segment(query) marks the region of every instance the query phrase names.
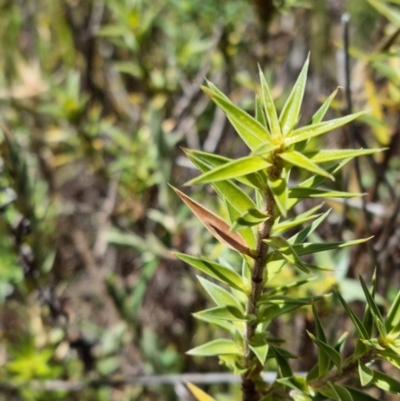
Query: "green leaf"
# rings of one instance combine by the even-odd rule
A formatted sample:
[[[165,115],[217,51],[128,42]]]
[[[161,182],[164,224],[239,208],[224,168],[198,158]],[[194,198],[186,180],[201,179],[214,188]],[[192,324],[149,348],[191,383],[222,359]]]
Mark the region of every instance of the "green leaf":
[[[255,119],[247,113],[236,106],[224,96],[220,95],[206,87],[202,87],[203,91],[210,96],[210,97],[225,113],[237,132],[250,149],[253,150],[259,146],[262,142],[270,142],[270,135],[266,127],[264,127]]]
[[[271,138],[277,138],[282,137],[281,128],[274,103],[273,99],[263,73],[259,65],[259,72],[261,85],[262,93],[263,104],[265,109],[265,113],[267,117],[268,123],[271,133]]]
[[[348,386],[343,386],[351,395],[353,399],[353,401],[381,401],[377,399],[352,387]]]
[[[250,209],[249,209],[238,218],[233,225],[231,229],[232,232],[241,230],[241,229],[254,226],[259,224],[269,219],[271,216],[263,213],[256,209],[252,208]]]
[[[288,361],[289,356],[284,355],[284,351],[277,347],[271,346],[270,347],[270,348],[273,353],[278,367],[278,371],[280,378],[290,377],[294,376],[292,370]],[[295,382],[296,384],[296,379]]]
[[[239,213],[243,213],[247,210],[252,208],[256,208],[255,204],[251,198],[240,188],[231,181],[221,181],[219,182],[215,182],[212,184],[215,189],[220,196],[228,201]],[[207,172],[212,169],[204,162],[196,157],[192,157],[191,150],[184,149],[185,153],[194,164],[203,172]]]
[[[323,119],[330,106],[331,103],[336,96],[339,88],[336,88],[335,90],[325,101],[313,116],[310,121],[310,124],[315,124],[320,123]]]
[[[330,179],[334,181],[334,177],[316,164],[311,160],[302,154],[294,150],[292,151],[286,151],[279,154],[279,157],[289,163],[300,168],[322,176]]]
[[[271,296],[281,293],[286,292],[292,288],[296,288],[302,285],[315,280],[317,278],[315,277],[311,277],[306,279],[301,280],[282,286],[276,287],[272,289],[269,289],[267,293],[265,293]],[[260,297],[262,298],[265,294],[264,294]]]
[[[259,320],[262,322],[268,322],[279,316],[283,314],[286,314],[299,308],[303,306],[303,304],[285,303],[287,304],[274,304],[261,309],[259,315]]]
[[[386,329],[384,325],[382,316],[378,308],[361,275],[360,274],[359,278],[362,288],[364,292],[365,296],[376,326],[381,336],[386,337],[387,335]]]
[[[249,347],[254,353],[262,365],[264,366],[265,362],[267,358],[269,347],[266,341],[266,340],[262,341],[252,342],[249,343]]]
[[[350,198],[363,196],[363,194],[338,191],[334,191],[314,188],[294,187],[289,189],[289,198],[295,198],[299,199],[310,198]]]
[[[373,378],[374,373],[373,370],[368,367],[364,364],[359,361],[358,362],[358,370],[361,386],[365,386],[370,383]]]
[[[268,143],[264,143],[262,144],[251,152],[251,155],[256,156],[262,156],[267,157],[275,150],[281,147],[282,146],[278,143],[279,144]]]
[[[325,351],[318,347],[318,361],[319,377],[321,377],[329,371],[331,367],[331,361]],[[327,340],[321,323],[315,307],[313,303],[312,308],[316,330],[316,337],[323,343],[327,344]]]
[[[317,189],[325,179],[325,177],[317,176],[313,176],[299,184],[300,189],[301,188],[310,188]],[[326,169],[330,174],[334,175],[344,167],[351,159],[346,159]],[[289,209],[290,209],[301,199],[289,199]]]
[[[255,101],[255,107],[256,113],[255,117],[256,119],[261,125],[266,127],[267,126],[267,122],[265,116],[262,106],[261,102],[258,96],[256,94]]]
[[[293,130],[298,121],[306,83],[309,61],[309,55],[306,61],[292,90],[281,112],[279,119],[282,131],[282,135],[285,137]]]
[[[352,310],[344,299],[339,292],[335,292],[352,321],[357,331],[360,338],[365,339],[369,339],[369,336],[363,324],[357,316]]]
[[[335,383],[333,383],[329,382],[329,383],[335,391],[338,397],[338,400],[341,401],[353,401],[353,398],[350,392],[344,387]]]
[[[395,353],[392,349],[388,349],[381,351],[377,354],[378,358],[379,358],[388,362],[398,369],[400,369],[400,349],[398,348],[397,348]],[[390,344],[389,343],[389,348],[392,348]]]
[[[299,244],[304,242],[308,237],[310,235],[314,232],[330,213],[331,209],[329,209],[329,210],[316,219],[312,224],[306,227],[302,230],[296,234],[291,237],[288,241],[289,243],[294,244]]]
[[[202,316],[209,317],[213,319],[216,319],[232,321],[245,321],[247,320],[243,312],[235,306],[229,305],[228,306],[218,307],[208,309],[195,313],[194,316]]]
[[[327,250],[344,248],[345,247],[357,245],[366,242],[373,237],[355,240],[338,242],[326,243],[309,243],[297,244],[293,245],[294,249],[299,256],[309,254],[320,252]]]
[[[243,309],[241,305],[235,297],[230,293],[223,288],[219,286],[204,278],[197,276],[198,279],[203,287],[213,300],[217,306],[226,306],[230,305],[235,307],[243,312]]]
[[[243,280],[239,274],[229,268],[217,263],[207,260],[202,259],[192,256],[176,252],[172,253],[181,260],[196,268],[206,274],[236,289],[245,293],[248,293],[249,289],[249,286],[245,284]]]
[[[192,315],[197,319],[217,326],[231,334],[236,330],[236,326],[237,322],[233,323],[230,322],[226,320],[222,320],[217,318],[205,315],[197,314],[196,313]]]
[[[313,138],[331,131],[344,125],[367,113],[364,111],[356,113],[346,116],[328,121],[306,126],[291,132],[289,136],[285,139],[285,143],[286,147],[297,143],[306,140]]]
[[[287,386],[295,390],[298,390],[305,393],[309,393],[309,387],[307,384],[306,378],[301,376],[293,376],[289,377],[286,377],[277,379],[277,383],[278,382]]]
[[[282,171],[281,176],[277,177],[272,177],[268,175],[268,186],[271,191],[274,198],[276,204],[282,216],[286,217],[287,213],[288,192],[287,179],[288,171],[284,168]]]
[[[231,179],[235,179],[239,177],[244,176],[265,169],[272,165],[264,159],[258,156],[247,156],[230,162],[223,165],[215,168],[191,180],[184,185],[193,185],[203,183],[208,183],[221,181]]]
[[[208,164],[212,167],[218,167],[226,164],[230,162],[235,161],[234,160],[218,155],[213,154],[206,152],[195,150],[190,150],[191,158],[196,158],[199,160]],[[261,173],[252,173],[247,176],[237,177],[237,181],[241,182],[244,184],[257,189],[264,188],[265,186],[264,182],[262,178]]]
[[[272,234],[276,234],[279,232],[283,232],[287,230],[295,227],[315,218],[321,216],[319,215],[312,214],[321,208],[323,204],[319,205],[305,212],[296,216],[295,218],[291,219],[283,220],[282,222],[277,219],[274,224],[272,228]]]
[[[329,162],[342,159],[348,159],[346,158],[352,159],[356,157],[372,154],[378,153],[387,149],[388,148],[378,148],[374,149],[367,149],[351,150],[353,149],[345,150],[340,149],[328,150],[311,150],[303,152],[304,156],[311,160],[312,162],[317,163],[322,163]]]
[[[332,362],[336,365],[338,369],[341,369],[341,357],[340,355],[335,349],[314,336],[313,334],[307,331],[307,332],[310,337],[322,351],[326,353],[326,354]]]
[[[241,231],[241,235],[244,239],[248,245],[250,249],[256,249],[257,245],[257,241],[255,232],[250,228],[246,227],[242,227],[240,231]],[[236,222],[237,219],[240,218],[240,213],[226,200],[225,199],[225,204],[229,217],[229,221],[232,223]],[[232,229],[231,227],[231,231],[233,231]]]
[[[317,296],[297,298],[293,298],[288,296],[280,295],[272,295],[268,292],[262,295],[258,301],[257,305],[272,304],[281,305],[292,304],[301,306],[313,304],[315,302],[320,300],[325,299],[331,296],[331,294],[326,294]]]
[[[387,315],[385,323],[386,330],[388,331],[389,335],[395,335],[397,336],[400,332],[400,291],[399,291]]]
[[[398,12],[398,8],[392,7],[386,4],[380,0],[381,1],[373,0],[368,0],[369,3],[373,6],[384,16],[389,20],[395,24],[395,25],[400,26],[400,13]]]
[[[188,355],[205,356],[230,355],[242,355],[243,351],[239,347],[233,340],[223,339],[217,339],[197,347],[187,352]]]
[[[381,372],[377,371],[373,371],[373,377],[371,381],[372,384],[385,391],[388,391],[395,394],[400,395],[400,382],[394,378],[387,375]]]
[[[263,241],[270,246],[289,263],[297,267],[304,272],[309,273],[309,270],[304,264],[299,257],[295,250],[292,246],[287,240],[282,237],[272,237]]]

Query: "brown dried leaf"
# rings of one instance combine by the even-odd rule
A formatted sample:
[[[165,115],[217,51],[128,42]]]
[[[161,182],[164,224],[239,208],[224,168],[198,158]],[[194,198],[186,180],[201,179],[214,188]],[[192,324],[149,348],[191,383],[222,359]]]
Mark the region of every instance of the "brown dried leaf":
[[[251,252],[247,244],[241,235],[236,232],[230,232],[230,227],[224,220],[195,201],[176,188],[172,187],[172,188],[182,200],[199,219],[217,240],[235,250],[241,253],[254,257]]]

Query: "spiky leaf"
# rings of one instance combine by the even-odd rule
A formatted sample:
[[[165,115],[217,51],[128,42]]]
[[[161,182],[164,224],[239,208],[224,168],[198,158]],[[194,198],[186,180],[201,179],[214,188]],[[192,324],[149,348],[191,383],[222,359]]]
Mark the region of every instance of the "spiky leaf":
[[[180,253],[176,252],[172,253],[181,260],[187,263],[201,271],[206,274],[240,291],[244,292],[248,292],[248,285],[246,285],[240,275],[231,269],[215,262],[203,259]]]
[[[203,356],[231,355],[242,355],[243,351],[233,340],[223,339],[217,339],[204,344],[192,349],[186,353],[190,355]]]

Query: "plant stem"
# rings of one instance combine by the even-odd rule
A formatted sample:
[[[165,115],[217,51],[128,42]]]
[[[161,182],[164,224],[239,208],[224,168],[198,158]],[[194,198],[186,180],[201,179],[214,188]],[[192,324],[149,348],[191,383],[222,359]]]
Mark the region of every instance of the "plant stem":
[[[374,360],[376,355],[376,350],[370,350],[360,357],[355,360],[351,361],[345,366],[341,370],[337,370],[330,374],[326,376],[316,380],[309,382],[309,385],[315,390],[324,386],[329,382],[333,383],[347,378],[354,375],[358,373],[358,363],[360,362],[366,364]]]
[[[268,188],[264,195],[264,212],[272,216],[260,225],[258,232],[256,257],[254,261],[251,278],[251,293],[248,299],[246,311],[246,315],[253,315],[257,316],[258,312],[257,304],[262,293],[263,288],[266,282],[265,273],[266,262],[268,250],[268,245],[263,241],[269,237],[274,220],[275,202],[271,192]],[[260,370],[256,368],[259,363],[254,356],[249,346],[249,343],[254,335],[259,321],[254,320],[246,322],[245,333],[245,345],[246,349],[245,356],[245,362],[247,369],[246,373],[242,377],[243,397],[243,401],[257,401],[261,398],[259,393],[256,388],[256,380]]]

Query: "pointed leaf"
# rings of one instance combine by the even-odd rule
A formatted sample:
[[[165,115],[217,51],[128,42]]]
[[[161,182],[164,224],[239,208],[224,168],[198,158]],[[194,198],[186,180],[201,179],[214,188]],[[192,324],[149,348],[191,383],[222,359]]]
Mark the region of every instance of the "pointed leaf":
[[[313,188],[294,187],[289,189],[289,198],[297,198],[301,199],[308,198],[350,198],[363,196],[363,194],[337,191],[326,190]]]
[[[269,219],[271,216],[263,213],[256,209],[252,208],[250,209],[249,209],[236,220],[231,229],[232,232],[241,230],[241,229],[254,226],[259,224]]]
[[[322,163],[349,158],[352,159],[356,157],[372,154],[378,153],[387,149],[388,148],[378,148],[374,149],[361,149],[357,150],[349,149],[341,150],[343,149],[325,150],[314,150],[304,151],[303,153],[305,157],[309,158],[312,162],[317,163]]]
[[[395,352],[391,349],[387,349],[378,353],[377,356],[378,358],[388,362],[398,369],[400,369],[400,349],[396,347],[396,352]],[[390,345],[389,343],[389,348],[394,348]]]
[[[311,277],[306,279],[301,280],[282,286],[276,287],[272,289],[268,290],[267,294],[270,296],[285,292],[293,288],[296,288],[302,285],[310,282],[315,280],[317,278],[315,277]]]
[[[188,355],[205,356],[230,355],[242,355],[243,351],[239,347],[234,341],[226,339],[217,339],[197,347],[187,352]]]
[[[232,321],[232,323],[226,320],[222,320],[217,318],[206,315],[196,314],[196,313],[192,315],[197,319],[216,326],[226,331],[231,334],[236,331],[236,325],[235,327],[236,321],[234,324]]]
[[[197,401],[215,401],[214,399],[201,390],[201,389],[194,385],[190,383],[186,383],[187,386]]]
[[[304,242],[308,237],[310,235],[314,232],[330,213],[331,209],[329,209],[329,210],[316,219],[313,223],[296,234],[289,239],[288,242],[292,244],[299,244]]]
[[[242,236],[248,245],[251,249],[256,249],[257,245],[257,241],[255,232],[249,227],[242,227],[240,231]],[[229,220],[231,224],[237,221],[238,218],[240,218],[240,213],[226,200],[225,199],[225,204],[227,212],[228,212]],[[230,229],[233,231],[235,230]]]
[[[255,101],[255,107],[256,113],[255,117],[256,119],[261,125],[266,127],[267,126],[267,122],[265,116],[262,106],[261,102],[258,96],[256,94]]]
[[[279,254],[289,263],[297,267],[304,272],[309,273],[309,270],[304,264],[299,257],[295,250],[292,246],[287,240],[282,237],[272,237],[263,241],[270,246]]]
[[[263,73],[259,65],[259,71],[262,93],[262,98],[266,116],[267,116],[268,123],[271,133],[271,138],[277,138],[282,137],[281,128],[274,103],[273,99]]]
[[[209,317],[213,319],[217,319],[231,321],[245,321],[247,320],[245,316],[242,311],[238,308],[229,304],[228,306],[218,307],[208,309],[195,313],[194,316],[199,317],[197,316]]]
[[[361,275],[359,277],[360,282],[366,298],[368,306],[369,306],[371,312],[376,326],[381,336],[386,337],[387,335],[386,329],[383,323],[383,319],[381,314],[378,308],[367,287]]]
[[[276,220],[274,224],[272,229],[272,233],[275,234],[279,232],[283,232],[287,230],[295,227],[315,218],[321,216],[312,214],[322,207],[322,204],[319,205],[305,212],[296,216],[295,218],[281,221]]]
[[[331,103],[336,96],[339,88],[336,88],[335,90],[325,101],[313,116],[310,121],[310,124],[315,124],[320,123],[323,119],[330,106]]]
[[[274,355],[278,369],[279,376],[280,378],[293,377],[293,373],[289,363],[288,361],[288,357],[282,352],[280,348],[272,346],[270,346],[271,349]],[[295,379],[294,378],[296,384],[296,377]]]
[[[307,331],[307,332],[310,337],[322,351],[326,353],[326,354],[329,358],[337,367],[339,370],[341,367],[341,359],[340,355],[334,348],[323,342],[314,336],[314,335]]]
[[[309,55],[306,61],[292,90],[281,112],[279,119],[282,131],[282,135],[285,137],[293,130],[298,121],[299,117],[300,110],[303,98],[304,92],[307,76],[309,61]]]
[[[286,217],[287,213],[288,192],[287,179],[287,170],[284,168],[282,171],[281,176],[275,177],[268,176],[268,186],[274,198],[276,204],[282,216]]]
[[[364,111],[356,113],[343,117],[324,122],[319,123],[307,126],[301,128],[291,132],[289,137],[285,138],[285,143],[286,147],[302,141],[310,139],[334,130],[352,121],[367,113]]]
[[[303,305],[309,305],[315,302],[320,300],[329,298],[332,294],[326,294],[317,296],[297,298],[293,298],[288,296],[280,295],[272,295],[268,292],[261,296],[257,304],[258,305],[268,304],[285,305],[293,304],[302,306]]]
[[[206,152],[195,150],[190,150],[190,159],[195,158],[210,165],[212,167],[218,167],[226,164],[230,162],[235,161],[234,160],[218,155],[213,154]],[[266,186],[263,182],[261,173],[253,173],[246,176],[237,177],[237,181],[241,182],[244,184],[257,189],[263,188]]]
[[[256,356],[262,365],[264,366],[265,362],[267,358],[269,347],[266,341],[260,341],[256,342],[253,342],[249,343],[249,347],[253,352]]]
[[[203,174],[189,181],[186,185],[193,185],[203,183],[209,183],[221,181],[231,179],[236,179],[239,177],[245,176],[258,171],[263,170],[272,165],[263,158],[256,156],[247,156],[227,163]]]
[[[286,314],[299,308],[303,306],[302,304],[286,303],[288,304],[274,304],[270,306],[268,306],[262,309],[259,314],[259,318],[261,322],[268,322],[279,316],[283,314]]]
[[[400,13],[398,12],[398,8],[393,7],[386,4],[382,1],[374,0],[368,0],[369,3],[373,6],[384,16],[389,20],[395,24],[395,25],[400,26]]]
[[[311,160],[302,154],[296,151],[286,151],[279,154],[279,157],[289,163],[300,168],[322,176],[330,179],[335,181],[334,177],[316,164]]]
[[[358,362],[358,370],[361,386],[365,386],[370,383],[373,378],[374,373],[373,370],[368,367],[364,364],[359,361]]]
[[[206,260],[176,252],[172,253],[181,260],[196,268],[206,274],[236,289],[245,293],[249,291],[248,285],[245,285],[240,275],[234,271],[220,264],[207,260]]]
[[[397,336],[400,332],[400,291],[399,291],[387,315],[385,324],[386,328],[389,334],[395,335]]]
[[[233,306],[242,311],[243,311],[241,304],[238,301],[233,295],[220,286],[215,284],[208,280],[197,275],[197,277],[203,287],[213,300],[217,306]]]
[[[369,336],[363,324],[357,316],[352,310],[338,291],[336,294],[352,321],[358,333],[358,336],[363,339],[369,339]]]
[[[306,393],[310,392],[307,383],[306,378],[301,376],[292,376],[290,377],[286,377],[277,379],[277,383],[278,382],[287,386],[295,390],[298,390],[302,392]]]
[[[387,391],[395,394],[400,395],[400,382],[394,378],[387,375],[382,372],[377,371],[373,371],[373,378],[371,381],[372,384],[385,391]]]
[[[325,351],[318,347],[318,359],[319,377],[321,377],[329,371],[331,367],[331,362],[328,356]],[[323,343],[327,344],[327,340],[321,323],[318,315],[314,305],[312,305],[312,308],[316,330],[316,337]]]
[[[348,386],[343,386],[351,395],[353,399],[353,401],[381,401],[377,399],[352,387]]]
[[[239,213],[243,213],[247,210],[251,208],[256,208],[255,204],[251,198],[240,188],[231,181],[221,181],[219,182],[215,182],[212,184],[215,189],[220,196],[228,201]],[[206,163],[195,157],[191,157],[190,150],[184,149],[185,152],[192,162],[203,172],[207,172],[213,169],[206,164]]]
[[[360,239],[349,241],[336,242],[328,243],[311,243],[295,244],[293,247],[296,252],[299,256],[313,253],[320,252],[327,250],[344,248],[345,247],[357,245],[366,242],[373,237],[368,238]]]
[[[199,219],[217,240],[238,252],[252,256],[247,244],[240,234],[230,232],[230,227],[224,220],[195,201],[177,189],[173,187],[173,189],[181,199]]]
[[[247,113],[236,106],[229,100],[225,97],[220,95],[205,87],[201,89],[223,110],[234,127],[243,140],[251,150],[255,149],[257,147],[263,142],[270,142],[270,135],[266,127],[264,127],[255,119]]]
[[[331,383],[329,382],[335,390],[335,391],[339,398],[339,401],[353,401],[353,398],[350,392],[343,386],[339,385],[335,383]]]

